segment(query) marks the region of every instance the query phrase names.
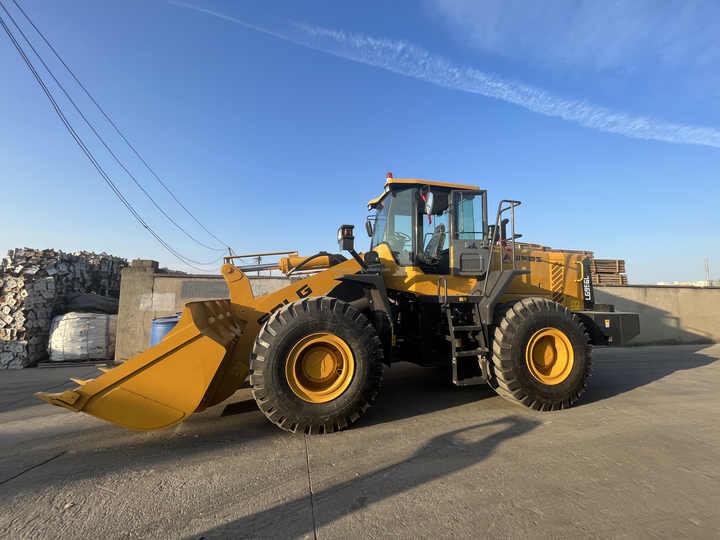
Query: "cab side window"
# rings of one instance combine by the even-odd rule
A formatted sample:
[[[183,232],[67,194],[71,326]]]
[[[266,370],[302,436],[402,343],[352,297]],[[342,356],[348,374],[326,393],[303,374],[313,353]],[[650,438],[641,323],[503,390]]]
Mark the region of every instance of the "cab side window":
[[[461,240],[472,240],[479,241],[483,240],[483,217],[482,196],[474,193],[458,193],[455,201],[456,211],[456,225],[457,237]]]

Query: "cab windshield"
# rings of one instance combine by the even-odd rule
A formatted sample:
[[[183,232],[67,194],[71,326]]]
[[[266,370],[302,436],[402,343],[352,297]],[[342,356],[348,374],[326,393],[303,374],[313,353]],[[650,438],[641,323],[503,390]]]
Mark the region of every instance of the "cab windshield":
[[[413,246],[413,223],[415,203],[415,190],[411,188],[406,190],[390,192],[376,208],[374,231],[371,244],[371,249],[383,243],[387,244],[400,265],[407,266],[412,264]]]

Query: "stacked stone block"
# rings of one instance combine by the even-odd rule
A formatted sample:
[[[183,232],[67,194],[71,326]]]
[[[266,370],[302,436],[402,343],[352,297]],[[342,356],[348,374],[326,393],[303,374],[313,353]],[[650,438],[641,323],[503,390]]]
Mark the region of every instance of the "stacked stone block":
[[[17,368],[32,365],[46,356],[48,335],[53,315],[62,313],[66,295],[72,293],[93,293],[119,298],[121,269],[127,265],[127,260],[109,255],[84,252],[66,253],[54,250],[38,250],[25,248],[10,250],[0,264],[0,368]]]

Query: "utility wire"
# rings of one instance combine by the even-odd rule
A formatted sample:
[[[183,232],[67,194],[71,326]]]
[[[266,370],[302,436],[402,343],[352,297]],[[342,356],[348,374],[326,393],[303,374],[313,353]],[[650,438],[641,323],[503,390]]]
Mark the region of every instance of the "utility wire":
[[[0,0],[0,6],[9,18],[12,23],[48,73],[83,120],[110,154],[116,162],[150,201],[157,210],[180,231],[184,233],[187,237],[201,246],[207,249],[215,251],[225,251],[225,248],[216,248],[209,246],[197,239],[171,217],[157,202],[119,158],[85,115],[54,74],[12,15],[7,9],[4,4]],[[197,261],[192,261],[198,264],[216,264],[221,258],[206,263]]]
[[[39,74],[1,15],[0,16],[0,24],[6,33],[37,82],[51,103],[54,110],[70,134],[109,187],[121,202],[139,223],[168,251],[182,262],[193,268],[204,272],[206,269],[195,266],[190,259],[185,257],[173,248],[149,226],[125,197],[99,163],[69,122],[42,78]]]
[[[109,123],[151,174],[180,207],[210,236],[226,248],[208,248],[213,250],[222,251],[229,250],[230,246],[210,231],[179,199],[160,177],[135,147],[85,86],[79,79],[46,37],[35,24],[19,3],[18,0],[12,0],[15,5],[48,47],[65,68],[74,80],[93,103]]]

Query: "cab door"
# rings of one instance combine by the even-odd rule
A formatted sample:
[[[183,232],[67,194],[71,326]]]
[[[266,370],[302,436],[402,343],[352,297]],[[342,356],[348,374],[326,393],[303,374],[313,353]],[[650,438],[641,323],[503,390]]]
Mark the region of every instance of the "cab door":
[[[487,237],[488,226],[487,221],[487,195],[485,190],[474,191],[460,190],[453,190],[450,195],[450,274],[464,276],[479,276],[485,273],[489,258],[489,241]]]
[[[417,244],[415,251],[415,265],[421,269],[425,274],[446,275],[450,274],[450,225],[449,194],[448,190],[436,189],[420,189],[418,193],[418,206],[416,214]]]

